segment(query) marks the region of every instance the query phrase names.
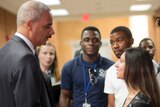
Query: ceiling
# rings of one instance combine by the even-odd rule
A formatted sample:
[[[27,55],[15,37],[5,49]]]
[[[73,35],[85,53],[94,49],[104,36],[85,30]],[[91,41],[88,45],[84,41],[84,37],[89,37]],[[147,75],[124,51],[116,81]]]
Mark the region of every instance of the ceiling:
[[[116,16],[131,15],[148,14],[154,14],[154,11],[160,7],[160,0],[59,0],[61,1],[61,5],[57,6],[50,6],[50,8],[55,9],[57,9],[64,8],[68,10],[70,15],[68,16],[57,16],[56,20],[57,19],[66,19],[77,18],[81,18],[83,14],[89,14],[90,18],[105,17]],[[28,0],[0,0],[0,7],[1,7],[11,12],[12,13],[16,14],[19,6],[24,2]],[[129,11],[129,7],[133,4],[148,4],[148,3],[152,4],[152,8],[151,9],[147,11],[137,12],[131,12]]]

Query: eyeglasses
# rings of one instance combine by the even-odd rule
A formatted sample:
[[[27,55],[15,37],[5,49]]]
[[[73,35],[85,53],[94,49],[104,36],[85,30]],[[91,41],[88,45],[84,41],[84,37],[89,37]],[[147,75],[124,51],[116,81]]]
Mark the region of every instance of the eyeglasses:
[[[89,71],[90,82],[93,86],[94,85],[98,82],[98,80],[96,76],[96,70],[92,68],[91,68],[87,71]]]

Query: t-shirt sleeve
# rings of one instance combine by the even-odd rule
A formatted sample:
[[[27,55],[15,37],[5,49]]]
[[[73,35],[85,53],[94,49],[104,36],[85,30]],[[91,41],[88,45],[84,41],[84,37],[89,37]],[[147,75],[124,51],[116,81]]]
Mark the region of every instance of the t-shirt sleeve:
[[[70,63],[66,63],[63,67],[62,69],[61,82],[61,89],[66,89],[71,90],[72,88],[72,73],[71,64]]]
[[[104,89],[104,93],[110,94],[114,94],[114,90],[112,84],[112,79],[111,81],[112,76],[110,72],[113,72],[110,67],[106,72],[105,80]]]

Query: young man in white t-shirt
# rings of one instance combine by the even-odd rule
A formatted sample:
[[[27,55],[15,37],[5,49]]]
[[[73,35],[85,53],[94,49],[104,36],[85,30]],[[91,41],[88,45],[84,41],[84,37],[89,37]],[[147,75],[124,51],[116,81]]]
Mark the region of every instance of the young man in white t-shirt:
[[[152,60],[154,67],[156,76],[158,72],[157,73],[158,67],[158,63],[154,60],[154,56],[156,51],[155,45],[152,39],[148,38],[145,38],[141,40],[139,44],[139,47],[145,49],[150,55],[152,59]]]
[[[105,83],[104,92],[108,94],[108,107],[122,107],[125,100],[128,94],[128,91],[125,83],[124,80],[119,79],[118,80],[116,72],[115,64],[109,68],[106,73]],[[128,27],[122,26],[118,26],[111,31],[110,36],[110,41],[111,47],[113,51],[117,58],[121,58],[120,57],[123,53],[125,49],[131,47],[132,43],[133,45],[134,39],[132,38],[132,34]]]

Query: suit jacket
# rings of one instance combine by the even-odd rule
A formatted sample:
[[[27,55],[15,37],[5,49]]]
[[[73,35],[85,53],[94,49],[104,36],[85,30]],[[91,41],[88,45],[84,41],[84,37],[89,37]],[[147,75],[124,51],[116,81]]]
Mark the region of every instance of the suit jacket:
[[[50,76],[46,73],[42,72],[42,73],[44,77],[44,79],[48,88],[49,94],[51,99],[51,103],[55,103],[53,104],[57,103],[55,101],[53,90],[52,87],[53,89]]]
[[[37,57],[34,55],[26,43],[20,38],[16,36],[14,36],[0,51],[0,103],[1,107],[53,107],[53,103],[52,105],[50,101],[51,100],[49,96],[48,95],[48,90],[44,81],[42,73],[40,69]]]

